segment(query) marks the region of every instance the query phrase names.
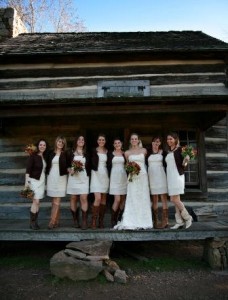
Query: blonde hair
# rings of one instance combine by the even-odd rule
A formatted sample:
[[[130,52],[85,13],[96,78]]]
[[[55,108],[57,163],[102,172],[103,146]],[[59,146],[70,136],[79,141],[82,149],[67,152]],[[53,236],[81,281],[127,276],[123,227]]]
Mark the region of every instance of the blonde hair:
[[[141,139],[139,139],[139,135],[137,133],[133,133],[130,135],[130,139],[131,141],[131,137],[134,135],[138,137],[138,144],[139,148],[143,148],[143,145]],[[130,140],[129,143],[129,149],[133,148],[132,147]]]
[[[61,136],[57,136],[56,140],[55,141],[55,152],[57,149],[57,142],[60,140],[62,140],[64,145],[62,150],[65,151],[67,147],[67,143],[65,137]]]

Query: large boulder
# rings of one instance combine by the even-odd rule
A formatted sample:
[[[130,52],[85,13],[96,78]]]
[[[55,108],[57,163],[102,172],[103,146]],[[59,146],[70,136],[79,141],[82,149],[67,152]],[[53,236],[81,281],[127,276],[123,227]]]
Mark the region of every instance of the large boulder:
[[[67,255],[64,250],[62,250],[54,255],[51,259],[50,262],[50,269],[52,274],[60,278],[68,278],[75,281],[86,280],[88,280],[96,278],[99,273],[103,270],[103,266],[102,261],[87,261],[81,260],[71,256]]]

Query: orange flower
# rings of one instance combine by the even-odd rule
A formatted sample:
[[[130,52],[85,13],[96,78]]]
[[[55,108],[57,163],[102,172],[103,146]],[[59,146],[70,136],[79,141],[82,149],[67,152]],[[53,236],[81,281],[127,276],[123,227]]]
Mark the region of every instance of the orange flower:
[[[28,144],[25,148],[25,152],[29,154],[30,155],[37,151],[37,147],[33,144]]]
[[[182,147],[182,153],[181,153],[184,158],[188,155],[190,159],[191,160],[195,158],[197,154],[197,150],[195,150],[192,146],[188,146],[186,145]]]
[[[29,188],[31,187],[26,187],[25,189],[21,190],[20,194],[21,196],[21,197],[25,198],[32,199],[34,195],[34,191]]]

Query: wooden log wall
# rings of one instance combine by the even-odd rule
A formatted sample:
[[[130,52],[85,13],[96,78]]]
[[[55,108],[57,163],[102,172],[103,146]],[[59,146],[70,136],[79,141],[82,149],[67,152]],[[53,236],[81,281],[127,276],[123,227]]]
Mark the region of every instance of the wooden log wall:
[[[227,117],[223,119],[210,128],[205,132],[205,140],[206,156],[207,178],[208,196],[208,200],[214,202],[228,202],[228,113]]]

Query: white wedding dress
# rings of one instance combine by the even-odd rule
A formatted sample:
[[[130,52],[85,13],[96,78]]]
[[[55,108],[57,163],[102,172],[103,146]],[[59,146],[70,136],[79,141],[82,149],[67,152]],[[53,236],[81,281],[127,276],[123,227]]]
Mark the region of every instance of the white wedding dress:
[[[133,175],[133,182],[128,182],[127,190],[127,194],[125,207],[122,219],[114,228],[120,230],[131,230],[146,229],[150,229],[153,227],[151,209],[151,205],[149,189],[148,177],[145,166],[145,158],[144,154],[139,154],[135,155],[129,155],[129,161],[133,161],[139,164],[141,168],[139,175]]]

